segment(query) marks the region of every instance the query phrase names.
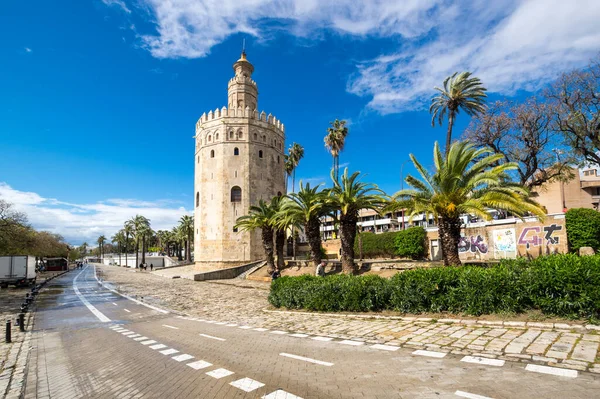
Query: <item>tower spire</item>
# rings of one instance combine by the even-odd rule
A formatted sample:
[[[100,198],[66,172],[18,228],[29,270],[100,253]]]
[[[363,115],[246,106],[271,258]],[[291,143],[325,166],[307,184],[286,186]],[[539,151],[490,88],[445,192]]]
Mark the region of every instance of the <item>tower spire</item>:
[[[243,39],[242,48],[241,58],[243,59],[246,59],[245,42],[246,42],[244,37]]]

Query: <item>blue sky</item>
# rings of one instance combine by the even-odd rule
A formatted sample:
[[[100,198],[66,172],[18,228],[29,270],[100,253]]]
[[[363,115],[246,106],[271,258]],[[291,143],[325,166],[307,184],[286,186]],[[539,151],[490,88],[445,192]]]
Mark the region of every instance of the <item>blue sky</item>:
[[[226,104],[226,86],[233,73],[231,65],[238,57],[245,37],[248,57],[255,67],[254,77],[259,86],[259,108],[280,118],[286,126],[287,145],[296,141],[305,147],[305,156],[297,171],[298,180],[326,181],[332,161],[322,142],[329,122],[337,118],[349,119],[350,131],[340,162],[368,174],[367,178],[390,194],[400,188],[400,166],[412,151],[425,165],[430,165],[433,141],[444,139],[445,128],[431,128],[427,105],[434,87],[453,71],[472,70],[489,87],[491,100],[508,96],[521,98],[542,88],[560,72],[585,65],[600,50],[600,2],[591,0],[469,1],[432,0],[422,1],[376,0],[359,2],[347,0],[132,0],[5,1],[0,14],[1,87],[0,106],[0,196],[27,213],[33,226],[58,232],[74,243],[114,233],[126,219],[140,212],[150,218],[155,229],[171,227],[193,204],[193,178],[194,124],[201,114]],[[454,131],[459,136],[469,120],[461,114]]]

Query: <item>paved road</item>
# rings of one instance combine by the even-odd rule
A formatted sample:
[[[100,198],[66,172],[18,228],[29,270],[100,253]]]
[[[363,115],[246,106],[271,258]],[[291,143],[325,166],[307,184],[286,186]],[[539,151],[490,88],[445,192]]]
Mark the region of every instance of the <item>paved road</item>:
[[[98,284],[92,266],[80,271],[75,271],[55,280],[38,298],[38,308],[25,398],[78,398],[82,397],[115,398],[154,397],[193,398],[450,398],[591,398],[600,393],[600,378],[590,373],[559,369],[528,370],[524,364],[495,360],[469,359],[476,363],[465,362],[463,357],[428,351],[416,353],[407,348],[380,346],[287,332],[258,329],[181,316],[151,308],[116,294]],[[569,374],[564,376],[540,373],[539,371]]]

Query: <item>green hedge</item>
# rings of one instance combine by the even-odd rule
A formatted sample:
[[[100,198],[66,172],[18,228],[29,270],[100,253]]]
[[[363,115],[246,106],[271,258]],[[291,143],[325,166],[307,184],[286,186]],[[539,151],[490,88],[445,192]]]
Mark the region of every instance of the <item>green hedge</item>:
[[[405,230],[397,232],[395,239],[396,254],[401,257],[416,259],[422,259],[426,253],[426,231],[423,227],[417,226],[415,227],[411,227]]]
[[[396,250],[395,241],[397,232],[389,232],[377,234],[369,232],[364,232],[359,234],[362,236],[363,258],[369,259],[381,257],[391,258],[396,256]],[[354,246],[355,256],[358,258],[360,254],[359,241],[359,236],[357,233]]]
[[[340,275],[324,277],[307,276],[295,277],[283,277],[274,281],[272,285],[269,300],[272,306],[319,311],[369,311],[392,310],[407,313],[440,312],[462,313],[473,315],[508,312],[520,312],[530,309],[539,309],[546,314],[570,318],[600,319],[600,256],[580,257],[568,254],[541,257],[529,262],[524,259],[504,260],[498,265],[490,268],[474,267],[449,267],[413,270],[400,273],[389,279],[373,276],[354,276]]]
[[[568,242],[570,251],[574,252],[578,252],[579,248],[584,247],[592,247],[596,251],[600,251],[600,212],[591,209],[583,208],[575,208],[568,210],[565,216]]]

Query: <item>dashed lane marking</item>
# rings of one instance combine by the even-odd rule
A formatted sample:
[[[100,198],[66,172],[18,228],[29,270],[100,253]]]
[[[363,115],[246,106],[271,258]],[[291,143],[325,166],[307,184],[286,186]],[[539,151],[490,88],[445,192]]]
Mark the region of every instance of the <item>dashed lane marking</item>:
[[[141,336],[141,337],[134,338],[135,341],[139,341],[148,340],[149,338],[145,336]]]
[[[244,379],[237,380],[230,383],[230,385],[231,385],[242,390],[246,392],[250,392],[255,390],[264,386],[265,384],[262,383],[258,381],[248,378],[242,378]]]
[[[304,361],[329,367],[335,365],[332,363],[318,360],[301,356],[296,355],[287,353],[280,353],[280,356],[282,356],[298,360]]]
[[[448,353],[423,350],[417,350],[411,353],[414,355],[424,356],[428,357],[441,358],[445,357]]]
[[[372,348],[382,350],[391,351],[395,351],[399,349],[401,347],[397,346],[380,344],[375,344],[370,347]]]
[[[158,341],[152,340],[147,340],[149,341],[145,341],[139,342],[143,345],[148,345],[156,343]]]
[[[133,334],[135,335],[131,335],[127,336],[130,338],[134,338],[139,337],[142,335],[140,334]]]
[[[196,370],[202,369],[205,368],[212,366],[212,364],[202,360],[201,360],[190,363],[189,363],[186,365]]]
[[[526,370],[529,371],[565,377],[571,378],[575,378],[579,375],[577,370],[573,370],[553,367],[537,365],[533,364],[529,364],[526,366]]]
[[[201,336],[206,338],[213,339],[221,341],[225,341],[227,339],[212,336],[204,334],[200,333],[202,334],[198,334]]]
[[[304,338],[309,336],[308,334],[298,333],[293,333],[295,334],[290,334],[290,336],[300,338]]]
[[[355,346],[359,346],[364,345],[364,342],[358,341],[348,340],[344,340],[339,342],[341,344]]]
[[[113,302],[112,304],[115,306],[119,306],[117,304]]]
[[[279,335],[285,335],[289,333],[285,331],[281,331],[275,330],[277,331],[272,331],[269,333]]]
[[[462,363],[463,362],[479,364],[500,367],[504,365],[506,361],[499,359],[495,359],[473,356],[466,356],[461,359]]]
[[[158,353],[160,353],[164,355],[171,355],[177,353],[179,353],[179,351],[171,348],[169,349],[163,350]]]
[[[233,323],[229,324],[226,324],[227,327],[234,327],[238,326],[237,324]]]
[[[131,335],[134,335],[135,333],[136,332],[128,331],[130,332],[125,332],[121,334],[127,336]]]
[[[326,342],[331,341],[334,339],[330,337],[315,336],[310,338],[317,341],[322,341]]]
[[[163,344],[154,344],[156,345],[151,345],[150,348],[154,350],[157,350],[167,348],[167,346]]]
[[[230,375],[234,374],[234,372],[221,368],[205,373],[208,375],[214,378],[218,379],[226,377]]]
[[[123,310],[129,313],[131,313],[131,311],[127,309],[125,309]]]
[[[250,326],[241,326],[238,328],[246,330],[253,328]]]
[[[225,325],[229,323],[227,322],[217,322],[213,324],[220,325]]]
[[[167,325],[161,325],[164,327],[172,329],[179,329],[178,327]]]
[[[256,328],[252,329],[255,331],[264,332],[269,330],[266,328]]]
[[[458,396],[469,399],[492,399],[492,398],[480,395],[470,393],[458,390],[455,393],[456,396]]]
[[[176,356],[173,357],[171,358],[179,362],[186,361],[194,358],[194,356],[187,354],[183,354]]]
[[[262,399],[302,399],[301,397],[294,395],[282,390],[277,390],[267,395],[263,396],[262,395]]]

